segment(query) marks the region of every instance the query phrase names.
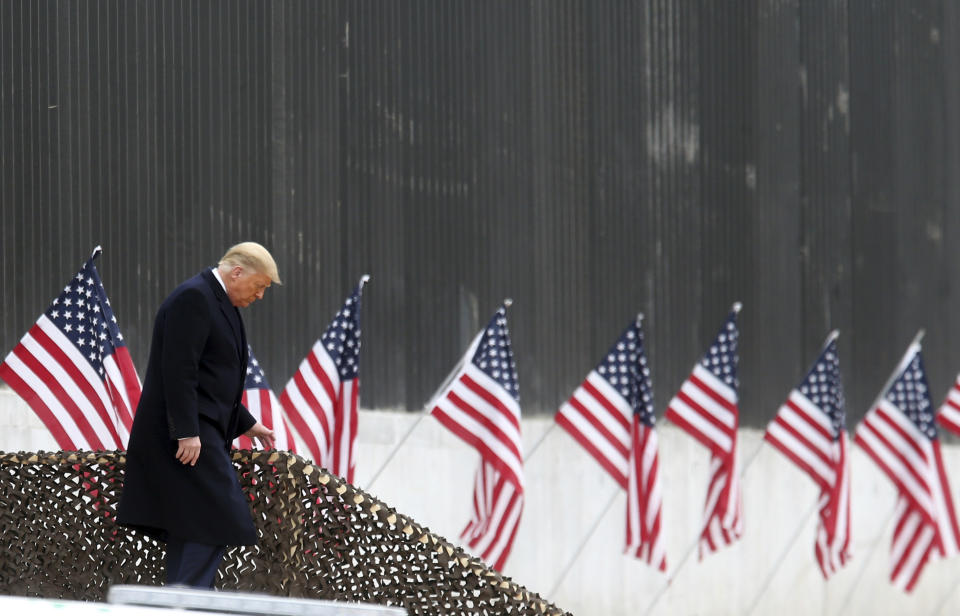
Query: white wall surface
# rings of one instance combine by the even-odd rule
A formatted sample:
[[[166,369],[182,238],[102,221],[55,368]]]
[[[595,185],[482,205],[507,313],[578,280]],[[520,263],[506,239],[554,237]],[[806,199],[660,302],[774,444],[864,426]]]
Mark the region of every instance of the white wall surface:
[[[862,614],[960,614],[960,557],[929,564],[913,594],[907,595],[888,584],[890,542],[896,491],[860,449],[852,447],[853,560],[827,583],[823,581],[813,555],[816,490],[812,482],[781,455],[762,442],[759,430],[741,430],[739,456],[744,465],[744,537],[736,544],[698,561],[696,553],[678,567],[697,539],[708,477],[708,452],[670,424],[659,427],[661,478],[664,493],[663,524],[667,542],[668,572],[667,576],[623,554],[625,496],[580,446],[547,417],[523,420],[524,447],[528,452],[548,428],[551,432],[526,463],[526,505],[514,548],[503,573],[579,616],[641,616],[672,573],[677,575],[651,613],[657,615],[745,615],[759,595],[753,614],[815,615]],[[356,484],[455,543],[469,516],[476,454],[430,417],[422,419],[373,485],[370,478],[419,416],[410,413],[361,411]],[[9,390],[0,390],[0,451],[57,449],[53,440],[27,406]],[[953,476],[954,505],[960,509],[960,446],[944,446],[945,465]],[[557,580],[582,543],[583,549],[561,584]],[[775,568],[775,573],[765,593],[758,594]],[[599,520],[595,534],[583,544],[590,529]]]

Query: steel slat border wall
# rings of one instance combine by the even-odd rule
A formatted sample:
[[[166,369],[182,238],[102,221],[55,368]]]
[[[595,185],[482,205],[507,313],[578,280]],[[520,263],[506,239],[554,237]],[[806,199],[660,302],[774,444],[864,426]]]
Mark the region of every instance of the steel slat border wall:
[[[700,354],[734,298],[744,300],[741,376],[745,424],[764,424],[832,328],[839,326],[850,413],[859,417],[917,327],[928,328],[927,358],[936,397],[960,369],[957,335],[958,213],[958,9],[946,0],[833,0],[822,3],[769,0],[729,7],[664,0],[634,3],[529,0],[525,2],[193,2],[25,0],[0,4],[0,251],[7,293],[0,307],[0,347],[10,349],[97,242],[105,246],[100,268],[138,367],[144,368],[154,310],[166,292],[238,239],[255,238],[275,250],[286,284],[248,312],[249,335],[275,389],[281,387],[362,273],[374,276],[364,301],[363,405],[419,409],[503,297],[515,298],[510,314],[525,413],[553,412],[634,313],[644,311],[660,409]]]

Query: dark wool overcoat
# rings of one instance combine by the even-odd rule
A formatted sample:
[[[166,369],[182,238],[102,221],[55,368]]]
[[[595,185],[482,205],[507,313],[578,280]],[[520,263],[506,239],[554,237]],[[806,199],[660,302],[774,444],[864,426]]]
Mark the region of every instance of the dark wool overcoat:
[[[240,314],[209,269],[180,284],[160,306],[155,320],[148,366],[129,441],[123,493],[118,507],[118,523],[141,530],[163,541],[170,537],[212,545],[255,545],[256,531],[229,454],[232,439],[252,428],[256,421],[241,403],[247,360],[247,344]],[[179,438],[200,436],[201,450],[196,466],[184,465],[175,458]]]

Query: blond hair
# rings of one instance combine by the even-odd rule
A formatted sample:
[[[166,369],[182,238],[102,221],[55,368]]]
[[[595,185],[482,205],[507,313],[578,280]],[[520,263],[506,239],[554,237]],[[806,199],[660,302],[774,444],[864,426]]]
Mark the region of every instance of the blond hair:
[[[266,274],[274,284],[282,285],[274,259],[266,248],[255,242],[243,242],[230,247],[217,265],[221,267],[226,266],[230,268],[238,266],[252,273]]]

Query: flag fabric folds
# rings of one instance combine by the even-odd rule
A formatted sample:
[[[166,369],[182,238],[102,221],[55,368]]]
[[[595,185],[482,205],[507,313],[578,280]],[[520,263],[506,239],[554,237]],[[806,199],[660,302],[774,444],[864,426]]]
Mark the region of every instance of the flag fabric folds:
[[[477,335],[449,381],[428,405],[433,416],[444,426],[478,451],[481,457],[480,467],[476,473],[472,517],[461,535],[471,549],[498,570],[502,569],[510,553],[523,510],[523,461],[517,374],[508,332],[505,303],[495,314],[486,328]]]
[[[960,436],[960,374],[947,394],[947,395],[937,414],[937,420],[940,425],[956,435]]]
[[[368,277],[364,276],[355,289],[346,299],[342,307],[286,385],[280,397],[281,404],[293,428],[305,445],[314,462],[353,483],[356,460],[355,447],[358,419],[359,373],[359,356],[361,340],[360,315],[362,289]]]
[[[659,479],[658,444],[654,425],[653,390],[643,345],[642,316],[638,316],[622,333],[599,363],[555,414],[555,421],[586,449],[620,486],[627,490],[626,540],[625,551],[662,571],[666,569],[665,547],[661,535],[661,492]]]
[[[142,388],[95,264],[101,250],[98,245],[86,262],[0,365],[0,377],[29,404],[53,435],[59,447],[65,450],[96,450],[125,449]]]
[[[289,427],[283,416],[282,407],[270,387],[262,367],[253,352],[252,348],[248,343],[248,362],[242,402],[251,414],[255,418],[265,426],[274,430],[275,436],[275,441],[274,445],[277,450],[296,451],[293,437]],[[234,446],[241,449],[252,449],[258,447],[258,443],[241,434],[234,442]]]
[[[898,366],[890,383],[856,429],[855,440],[898,488],[898,500],[895,526],[891,549],[891,583],[909,592],[914,588],[926,564],[936,558],[953,556],[959,552],[957,523],[944,465],[919,342],[913,342]]]
[[[475,475],[473,503],[471,517],[460,537],[470,546],[471,550],[479,554],[498,570],[502,570],[509,555],[519,524],[523,508],[523,490],[518,488],[505,474],[497,471],[495,466],[482,459]]]
[[[640,316],[635,323],[627,329],[615,346],[619,387],[618,391],[621,396],[626,395],[631,409],[631,444],[628,462],[628,486],[625,551],[662,571],[667,568],[664,540],[661,534],[662,514],[662,499],[659,475],[658,440],[654,426],[655,422],[652,384],[644,348],[644,341]],[[629,364],[625,375],[622,367],[624,353]],[[609,368],[606,373],[613,384]]]
[[[627,490],[632,437],[632,419],[634,412],[631,395],[636,391],[637,381],[636,368],[639,321],[630,324],[599,364],[589,373],[567,401],[562,404],[555,416],[556,423],[572,436],[607,472],[622,487]],[[628,344],[634,348],[628,350]]]
[[[703,528],[700,535],[699,558],[739,539],[742,533],[742,504],[738,463],[736,457],[737,430],[739,422],[737,364],[738,328],[736,319],[741,306],[736,303],[711,345],[668,405],[665,417],[699,441],[711,451],[710,478],[705,507]]]
[[[844,402],[836,338],[837,333],[833,331],[816,361],[800,384],[789,393],[788,397],[767,429],[764,438],[810,476],[820,489],[819,504],[819,521],[815,542],[815,555],[824,578],[828,579],[850,559],[850,470],[847,455],[849,444],[845,423]]]

